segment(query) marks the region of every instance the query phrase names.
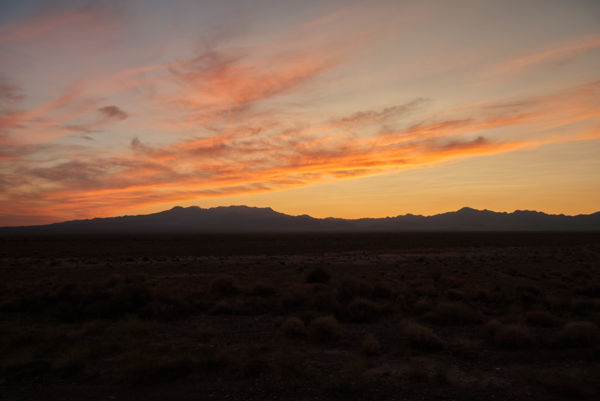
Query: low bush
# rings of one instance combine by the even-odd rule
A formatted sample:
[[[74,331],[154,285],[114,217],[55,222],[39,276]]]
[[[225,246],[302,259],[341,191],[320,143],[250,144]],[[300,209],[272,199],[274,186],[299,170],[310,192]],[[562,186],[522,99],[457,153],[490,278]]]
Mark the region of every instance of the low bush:
[[[341,328],[337,320],[332,316],[322,316],[316,318],[310,323],[309,330],[310,337],[314,341],[323,343],[335,341],[341,338]]]
[[[281,327],[282,331],[285,336],[293,338],[306,337],[306,329],[305,325],[303,321],[297,317],[288,317],[283,323]]]
[[[530,331],[526,326],[515,324],[500,326],[492,339],[493,344],[499,347],[507,349],[521,349],[532,346],[534,343],[534,338]]]
[[[240,301],[232,300],[226,300],[216,303],[210,311],[211,314],[220,315],[247,315],[251,314],[249,308]]]
[[[210,282],[210,290],[213,294],[222,295],[226,296],[235,294],[238,292],[238,288],[234,281],[231,277],[225,276],[217,277]]]
[[[376,303],[367,299],[357,298],[349,303],[347,307],[343,318],[351,322],[360,323],[372,321],[376,319],[381,312],[381,307]]]
[[[361,349],[364,354],[371,356],[379,355],[381,351],[381,347],[379,342],[377,338],[374,334],[370,333],[364,336],[361,343]]]
[[[328,283],[331,277],[330,273],[321,267],[317,267],[310,270],[306,277],[306,282],[309,283],[321,283],[325,284]]]
[[[568,322],[562,329],[559,334],[559,341],[561,345],[573,347],[585,347],[592,346],[598,343],[600,338],[600,330],[594,323],[585,321]]]
[[[267,285],[263,283],[257,283],[252,287],[251,294],[256,296],[263,297],[268,297],[275,294],[277,291],[271,286]]]
[[[371,285],[367,282],[363,280],[359,280],[354,278],[344,278],[337,286],[337,292],[339,300],[343,303],[349,302],[356,298],[371,298],[373,293],[373,289]]]
[[[471,307],[462,302],[442,302],[437,305],[434,311],[426,314],[425,317],[435,323],[446,325],[460,325],[473,324],[481,322],[481,317],[479,313]]]
[[[431,351],[440,349],[444,347],[444,343],[438,335],[433,332],[430,328],[414,322],[410,322],[405,324],[402,329],[402,334],[405,339],[412,347],[423,350]]]
[[[557,317],[549,312],[547,311],[538,310],[532,311],[527,313],[525,317],[526,321],[531,324],[544,327],[555,327],[561,325],[561,320]]]

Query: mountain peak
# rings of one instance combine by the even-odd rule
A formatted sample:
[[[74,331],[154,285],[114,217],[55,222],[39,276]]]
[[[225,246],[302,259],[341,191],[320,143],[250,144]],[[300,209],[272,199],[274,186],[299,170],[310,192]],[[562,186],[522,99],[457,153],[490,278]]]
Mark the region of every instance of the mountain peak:
[[[392,218],[369,218],[353,219],[331,218],[314,218],[308,215],[293,216],[278,212],[269,207],[252,207],[244,205],[232,205],[204,209],[197,206],[184,207],[177,206],[165,211],[147,215],[127,216],[72,221],[42,226],[0,228],[0,234],[89,234],[158,233],[243,232],[315,232],[320,231],[349,232],[456,231],[538,231],[551,230],[558,231],[593,230],[600,231],[600,213],[574,216],[552,215],[540,212],[518,210],[512,213],[479,210],[469,207],[464,207],[455,212],[444,213],[431,216],[400,215]]]

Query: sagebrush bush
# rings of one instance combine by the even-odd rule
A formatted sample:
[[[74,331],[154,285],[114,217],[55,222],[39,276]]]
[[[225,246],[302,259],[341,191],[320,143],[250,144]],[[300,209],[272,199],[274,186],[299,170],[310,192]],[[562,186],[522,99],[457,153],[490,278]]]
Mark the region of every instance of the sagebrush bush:
[[[391,286],[385,283],[376,283],[373,287],[372,292],[372,296],[373,298],[386,299],[391,298],[394,292]]]
[[[243,303],[239,301],[231,300],[223,300],[216,303],[210,311],[210,313],[217,315],[245,315],[252,314],[248,307]]]
[[[292,290],[285,293],[282,297],[280,301],[281,307],[284,312],[290,312],[295,311],[304,305],[308,302],[308,298],[307,294],[299,290]]]
[[[358,323],[366,322],[375,320],[381,312],[381,307],[376,303],[367,299],[357,298],[348,304],[346,311],[346,318],[350,321]]]
[[[316,267],[309,271],[309,272],[306,277],[306,282],[311,283],[321,283],[325,284],[328,283],[331,277],[330,273],[321,267]]]
[[[499,321],[494,319],[490,321],[485,325],[485,329],[488,335],[491,336],[495,336],[500,330],[503,326],[503,324]]]
[[[440,302],[434,310],[425,316],[430,320],[438,324],[451,325],[460,325],[480,323],[481,317],[479,313],[471,307],[462,302]]]
[[[561,320],[557,317],[549,312],[547,311],[537,310],[533,311],[527,313],[525,317],[526,321],[531,324],[539,326],[548,327],[553,327],[561,325]]]
[[[455,289],[449,289],[446,293],[447,298],[452,301],[457,301],[465,299],[465,295],[462,291]]]
[[[283,323],[281,327],[282,331],[286,337],[293,337],[297,338],[306,336],[306,329],[305,325],[303,321],[297,317],[288,317]]]
[[[406,341],[413,347],[418,349],[431,351],[443,348],[444,343],[438,335],[433,332],[430,328],[414,322],[409,322],[404,325],[401,332]]]
[[[366,281],[353,278],[345,278],[339,282],[337,286],[337,291],[338,297],[341,302],[348,302],[356,298],[360,297],[365,298],[369,298],[372,296],[373,290],[372,286]]]
[[[233,279],[233,278],[226,276],[217,277],[213,279],[210,285],[210,291],[215,294],[222,295],[232,295],[238,293],[238,288]]]
[[[509,325],[501,326],[492,338],[494,344],[499,347],[509,349],[521,349],[532,346],[534,343],[534,338],[530,331],[526,326],[515,324],[511,324]]]
[[[331,342],[337,340],[341,337],[341,328],[337,320],[332,316],[323,316],[315,318],[310,324],[309,329],[310,338],[317,342]]]
[[[257,283],[252,287],[251,291],[252,295],[263,297],[267,297],[272,295],[276,293],[277,291],[273,287],[263,283]]]
[[[564,326],[559,334],[559,340],[561,344],[565,346],[582,347],[592,346],[598,343],[600,338],[600,329],[594,323],[585,321],[577,321],[573,322],[569,322]]]
[[[381,351],[381,347],[379,342],[376,336],[371,333],[367,333],[363,338],[361,344],[361,349],[363,353],[370,356],[379,355]]]
[[[590,297],[599,298],[600,298],[600,284],[589,284],[585,286],[580,288],[576,291],[576,292],[581,295]]]

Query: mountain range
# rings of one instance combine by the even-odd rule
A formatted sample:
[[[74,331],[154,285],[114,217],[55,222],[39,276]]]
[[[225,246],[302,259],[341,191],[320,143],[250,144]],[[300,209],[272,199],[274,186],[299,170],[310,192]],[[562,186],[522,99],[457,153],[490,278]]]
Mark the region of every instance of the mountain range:
[[[90,234],[137,234],[170,233],[177,234],[223,232],[231,233],[300,232],[400,232],[423,231],[600,231],[600,212],[587,215],[553,215],[535,211],[518,210],[511,213],[476,209],[465,207],[457,211],[428,216],[407,214],[393,217],[349,219],[335,218],[316,218],[306,215],[293,216],[277,212],[270,208],[262,208],[243,206],[230,206],[205,209],[194,206],[185,208],[178,206],[171,209],[153,214],[76,220],[37,226],[7,227],[0,227],[0,235]]]

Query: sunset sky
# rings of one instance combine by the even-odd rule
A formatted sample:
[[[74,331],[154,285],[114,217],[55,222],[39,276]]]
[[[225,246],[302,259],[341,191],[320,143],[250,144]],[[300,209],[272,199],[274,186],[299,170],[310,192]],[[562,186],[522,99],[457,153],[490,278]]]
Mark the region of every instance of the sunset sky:
[[[269,206],[282,213],[343,217],[381,217],[409,213],[430,215],[466,206],[502,211],[533,209],[553,213],[578,214],[600,211],[600,1],[522,1],[162,1],[19,1],[0,1],[0,226],[35,224],[82,218],[151,213],[178,205],[207,207],[225,205]]]

